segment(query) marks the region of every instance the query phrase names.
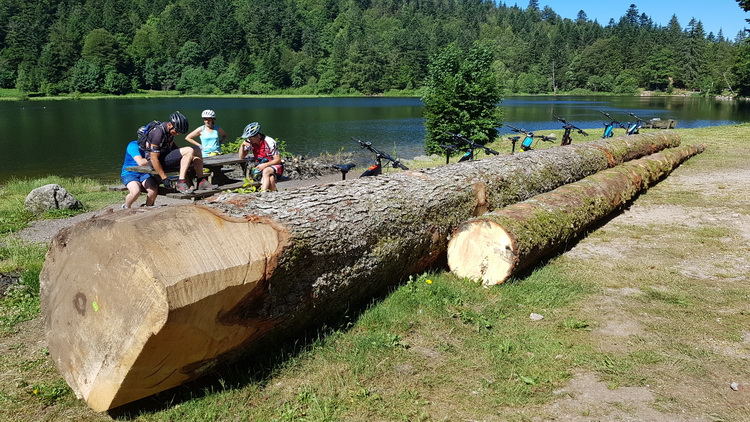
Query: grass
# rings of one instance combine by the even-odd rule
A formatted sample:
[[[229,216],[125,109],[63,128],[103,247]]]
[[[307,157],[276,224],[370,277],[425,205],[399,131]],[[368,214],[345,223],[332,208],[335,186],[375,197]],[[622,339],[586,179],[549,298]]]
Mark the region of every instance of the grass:
[[[10,180],[0,188],[0,274],[9,274],[20,279],[20,283],[9,289],[4,295],[0,295],[0,332],[13,332],[18,323],[29,320],[39,314],[39,276],[47,249],[47,244],[36,244],[24,242],[11,235],[28,226],[32,220],[69,217],[82,212],[99,209],[114,202],[122,200],[122,192],[110,192],[99,182],[84,178],[68,179],[53,177],[40,179],[22,179]],[[36,217],[24,208],[24,201],[29,192],[38,187],[52,183],[60,184],[81,201],[84,207],[79,210],[53,211]]]
[[[284,358],[260,378],[243,374],[240,366],[219,375],[225,385],[238,385],[238,389],[210,390],[208,394],[149,416],[155,420],[170,420],[231,414],[241,420],[431,420],[432,414],[448,412],[455,406],[477,408],[477,416],[500,406],[516,406],[544,401],[570,377],[567,367],[585,347],[569,337],[582,330],[580,324],[561,324],[568,319],[559,309],[584,293],[581,285],[547,267],[536,272],[520,283],[509,283],[502,295],[445,273],[425,274],[412,278],[381,301],[374,302],[350,324],[331,329],[300,350]],[[536,323],[528,318],[531,311],[546,314],[545,320]],[[252,406],[233,404],[238,401],[251,402]],[[565,335],[566,341],[549,341]]]
[[[548,404],[560,398],[558,392],[579,372],[593,372],[613,392],[625,387],[654,390],[653,407],[667,413],[705,415],[725,420],[738,420],[749,410],[740,398],[727,398],[729,381],[750,382],[745,357],[750,351],[744,340],[750,321],[748,281],[738,270],[750,254],[745,237],[718,214],[717,207],[728,207],[747,216],[747,192],[730,183],[702,195],[668,178],[637,199],[636,208],[665,206],[685,212],[662,220],[612,221],[580,241],[586,254],[576,249],[552,258],[532,271],[493,288],[484,288],[441,270],[412,276],[361,311],[345,315],[336,323],[261,355],[249,356],[202,379],[104,415],[91,412],[78,400],[56,372],[44,348],[38,315],[38,276],[46,249],[45,245],[26,245],[10,236],[37,217],[25,214],[21,203],[30,189],[44,183],[60,183],[92,209],[123,200],[121,192],[107,192],[93,181],[53,179],[10,182],[0,190],[0,271],[21,274],[23,285],[10,291],[0,302],[0,373],[5,374],[0,387],[0,419],[33,420],[110,420],[116,418],[149,421],[196,420],[323,421],[396,420],[486,420],[525,421],[550,415]],[[750,138],[750,124],[732,127],[679,130],[685,143],[708,142],[709,150],[682,165],[701,182],[709,172],[733,173],[747,163],[746,139]],[[582,405],[576,412],[594,419],[605,419],[598,404]],[[622,402],[605,409],[638,414],[637,405]],[[690,210],[716,214],[716,219],[694,221]],[[626,335],[605,334],[614,327],[632,327]],[[533,322],[531,313],[541,314],[545,318]],[[504,152],[502,143],[490,147]],[[442,157],[431,166],[445,163]]]
[[[88,211],[100,209],[105,206],[122,200],[123,196],[121,192],[108,191],[107,186],[96,180],[84,178],[77,178],[69,179],[58,177],[47,177],[39,179],[11,179],[0,187],[0,237],[25,228],[34,218],[62,218]],[[80,200],[84,207],[79,210],[58,210],[49,212],[41,216],[34,216],[24,208],[24,202],[29,192],[36,188],[49,184],[59,184]]]

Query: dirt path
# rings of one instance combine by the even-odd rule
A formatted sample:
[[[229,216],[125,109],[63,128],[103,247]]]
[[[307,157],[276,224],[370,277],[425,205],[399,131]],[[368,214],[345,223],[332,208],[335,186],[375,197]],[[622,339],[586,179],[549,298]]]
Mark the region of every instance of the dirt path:
[[[592,329],[588,339],[606,362],[599,371],[576,369],[571,383],[559,392],[560,400],[536,410],[544,416],[533,420],[580,421],[750,421],[750,323],[748,301],[750,286],[750,176],[747,157],[727,160],[715,171],[702,165],[712,160],[710,152],[692,159],[650,190],[627,209],[581,241],[560,259],[585,274],[585,266],[601,273],[597,292],[576,313],[591,324]]]

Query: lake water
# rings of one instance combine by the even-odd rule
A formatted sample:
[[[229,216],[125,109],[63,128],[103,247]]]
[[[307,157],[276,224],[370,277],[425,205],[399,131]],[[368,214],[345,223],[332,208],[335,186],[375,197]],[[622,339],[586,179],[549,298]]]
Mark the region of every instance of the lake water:
[[[0,127],[4,129],[0,144],[3,160],[0,169],[0,183],[13,177],[24,178],[48,175],[85,176],[110,181],[118,178],[126,144],[134,138],[138,127],[153,119],[166,120],[172,111],[179,110],[189,117],[191,130],[201,124],[200,113],[205,108],[216,110],[218,123],[226,130],[231,140],[239,136],[247,123],[258,121],[267,135],[285,140],[287,150],[295,154],[314,154],[344,150],[363,153],[351,137],[373,142],[376,147],[401,158],[411,158],[421,154],[425,134],[422,102],[417,98],[177,98],[29,101],[0,101]],[[750,102],[678,97],[539,97],[507,97],[502,103],[504,123],[534,131],[560,129],[561,125],[553,116],[562,117],[592,134],[587,138],[575,135],[574,142],[599,138],[605,117],[598,110],[607,112],[623,123],[632,119],[625,112],[631,112],[646,120],[657,118],[678,120],[678,129],[735,124],[750,121]],[[183,136],[178,136],[178,145],[187,145]],[[511,133],[507,128],[501,128],[501,134]]]

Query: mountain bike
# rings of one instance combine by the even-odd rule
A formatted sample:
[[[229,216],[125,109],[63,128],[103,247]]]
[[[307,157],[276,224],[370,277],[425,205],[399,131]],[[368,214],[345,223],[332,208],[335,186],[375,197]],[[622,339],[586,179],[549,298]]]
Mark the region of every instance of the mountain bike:
[[[564,134],[560,145],[563,146],[568,145],[572,143],[572,139],[571,134],[572,130],[576,130],[580,134],[585,135],[583,136],[588,136],[588,133],[572,124],[567,122],[566,120],[557,116],[553,116],[554,118],[563,123]]]
[[[628,121],[626,133],[628,135],[639,134],[639,131],[642,126],[646,122],[637,116],[633,113],[629,112],[626,113],[630,115],[631,116],[636,120],[632,123]]]
[[[475,143],[467,138],[461,134],[456,134],[452,132],[446,131],[445,133],[451,136],[452,141],[459,141],[463,144],[467,145],[469,149],[459,160],[458,162],[469,161],[473,161],[475,156],[474,149],[482,149],[486,154],[499,155],[499,152],[492,149],[483,145]],[[452,145],[453,149],[457,149],[461,146],[456,145]],[[450,157],[449,153],[447,151],[447,159]],[[444,148],[449,147],[441,145]]]
[[[379,150],[374,147],[371,142],[366,142],[356,138],[352,137],[354,141],[358,142],[363,149],[367,149],[376,155],[374,164],[369,167],[359,177],[376,176],[382,173],[382,160],[384,159],[390,162],[393,168],[400,168],[403,170],[408,170],[408,167],[407,167],[386,153]],[[340,169],[342,171],[342,175],[345,179],[346,172]],[[346,171],[354,167],[353,163]]]
[[[534,135],[534,133],[521,129],[506,124],[507,127],[511,128],[512,131],[516,133],[523,133],[524,139],[521,144],[521,151],[528,151],[533,149],[532,146],[535,143],[534,138],[547,142],[553,142],[556,138],[555,134],[545,135]],[[521,136],[514,136],[509,138],[512,144],[512,149],[511,153],[514,153],[516,144],[520,140]]]
[[[613,136],[613,130],[615,126],[623,129],[627,129],[627,126],[615,120],[611,115],[600,110],[600,114],[601,113],[610,119],[610,122],[604,122],[604,131],[602,137],[604,139],[609,138]]]

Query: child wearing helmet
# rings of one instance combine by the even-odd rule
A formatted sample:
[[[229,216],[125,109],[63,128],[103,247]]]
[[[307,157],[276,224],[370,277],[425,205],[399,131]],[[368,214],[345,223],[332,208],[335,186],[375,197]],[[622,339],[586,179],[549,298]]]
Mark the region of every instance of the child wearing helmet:
[[[238,154],[239,158],[253,161],[256,165],[254,172],[260,176],[261,187],[261,191],[277,191],[276,180],[283,172],[283,166],[276,142],[274,139],[261,133],[259,123],[253,122],[246,126],[241,137],[245,139],[240,146]]]
[[[151,174],[135,172],[126,169],[129,167],[148,165],[148,162],[144,156],[146,154],[138,147],[138,141],[134,140],[129,143],[126,148],[126,152],[121,172],[121,180],[129,191],[121,208],[131,208],[133,204],[139,197],[142,191],[146,191],[147,195],[145,205],[148,206],[153,206],[158,195],[158,184]]]
[[[201,115],[204,125],[200,126],[187,135],[185,139],[188,142],[200,148],[202,152],[202,157],[206,157],[221,154],[221,145],[225,140],[227,136],[226,132],[219,126],[215,125],[216,115],[213,110],[208,109],[203,111]],[[196,141],[195,137],[200,137],[200,142]]]

